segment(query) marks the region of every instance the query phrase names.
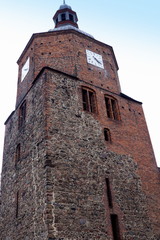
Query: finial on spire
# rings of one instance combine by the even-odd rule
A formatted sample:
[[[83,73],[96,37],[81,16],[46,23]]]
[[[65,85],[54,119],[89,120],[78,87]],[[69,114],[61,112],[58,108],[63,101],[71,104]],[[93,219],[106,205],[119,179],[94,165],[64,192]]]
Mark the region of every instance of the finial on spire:
[[[63,0],[63,4],[65,5],[65,0]]]

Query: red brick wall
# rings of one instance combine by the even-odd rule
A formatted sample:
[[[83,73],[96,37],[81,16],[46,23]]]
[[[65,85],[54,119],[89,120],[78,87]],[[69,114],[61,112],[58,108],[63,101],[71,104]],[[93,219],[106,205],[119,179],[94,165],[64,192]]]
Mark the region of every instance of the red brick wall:
[[[143,111],[141,104],[133,100],[126,98],[120,94],[120,87],[117,72],[117,65],[112,48],[105,44],[99,42],[82,34],[72,31],[62,32],[52,32],[34,35],[26,49],[25,49],[18,62],[21,70],[21,67],[27,57],[30,56],[31,62],[30,70],[23,82],[18,84],[17,101],[17,105],[31,86],[34,79],[38,74],[42,68],[47,66],[74,76],[81,80],[83,86],[88,86],[96,92],[98,114],[93,114],[96,120],[98,120],[102,128],[109,128],[111,133],[112,143],[106,143],[106,149],[119,154],[123,154],[131,156],[138,165],[138,175],[140,176],[142,183],[142,188],[147,196],[149,213],[151,217],[156,231],[159,232],[160,213],[158,211],[160,204],[159,177],[159,172],[156,165],[153,151],[149,136]],[[107,117],[104,96],[105,94],[109,94],[117,99],[119,107],[121,119],[120,121],[112,120]],[[86,58],[86,49],[88,49],[102,55],[104,63],[105,69],[101,69],[87,63]],[[79,101],[81,101],[81,95],[79,94]]]
[[[19,80],[17,98],[17,105],[31,85],[34,79],[43,67],[47,66],[52,68],[78,77],[86,82],[93,83],[101,87],[103,87],[113,92],[120,93],[120,87],[117,72],[117,65],[112,48],[111,47],[86,36],[87,35],[79,34],[74,31],[67,31],[62,32],[52,32],[41,34],[34,34],[29,44],[18,61],[19,65]],[[103,58],[105,69],[101,69],[87,63],[86,56],[86,49],[92,50],[94,52],[98,53],[103,56]],[[30,59],[30,70],[25,79],[21,84],[20,80],[21,74],[21,69],[26,60],[29,55]]]

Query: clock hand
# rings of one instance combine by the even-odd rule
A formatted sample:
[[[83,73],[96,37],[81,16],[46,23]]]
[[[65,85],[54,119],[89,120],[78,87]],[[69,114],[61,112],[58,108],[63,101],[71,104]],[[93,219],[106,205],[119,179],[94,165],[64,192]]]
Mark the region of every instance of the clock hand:
[[[93,57],[100,65],[102,63],[96,59],[98,58]]]

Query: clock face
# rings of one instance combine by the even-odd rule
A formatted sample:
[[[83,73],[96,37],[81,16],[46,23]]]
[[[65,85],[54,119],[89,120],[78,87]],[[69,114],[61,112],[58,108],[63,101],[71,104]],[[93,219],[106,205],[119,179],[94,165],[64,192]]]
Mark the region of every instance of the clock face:
[[[88,63],[98,67],[104,69],[104,66],[102,56],[96,53],[89,50],[86,50],[87,60]]]
[[[30,63],[29,57],[23,66],[21,70],[21,81],[23,81],[23,80],[29,71],[29,61]]]

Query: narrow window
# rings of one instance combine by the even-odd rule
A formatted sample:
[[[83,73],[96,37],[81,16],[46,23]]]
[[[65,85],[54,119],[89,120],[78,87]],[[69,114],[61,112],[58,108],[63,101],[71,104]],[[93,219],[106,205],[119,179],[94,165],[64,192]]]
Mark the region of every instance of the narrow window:
[[[69,14],[69,20],[73,22],[74,22],[74,19],[72,14]]]
[[[25,121],[26,117],[26,101],[24,101],[20,107],[19,110],[19,128],[22,127]]]
[[[107,96],[105,97],[106,109],[108,118],[110,118],[114,120],[120,120],[120,116],[118,107],[117,100],[109,96]]]
[[[105,141],[110,142],[111,142],[111,137],[110,130],[108,128],[104,128],[104,135]]]
[[[83,104],[83,108],[85,111],[89,111],[88,101],[87,90],[83,89],[82,90],[82,96]]]
[[[58,16],[56,19],[56,24],[58,24]]]
[[[113,119],[119,120],[118,116],[118,112],[117,101],[113,99],[111,99],[111,103],[113,115]]]
[[[120,233],[119,229],[118,216],[115,214],[111,214],[111,221],[113,236],[113,240],[120,240]]]
[[[16,194],[16,218],[18,218],[19,212],[19,190]]]
[[[112,199],[112,195],[110,186],[110,182],[108,178],[106,178],[106,191],[108,202],[109,207],[112,208],[113,206]]]
[[[21,154],[21,147],[19,143],[16,148],[15,162],[15,166],[17,166],[17,164],[20,160]]]
[[[62,13],[64,14],[61,14],[61,20],[64,21],[66,20],[66,14]]]
[[[83,110],[94,113],[96,113],[96,105],[95,98],[95,94],[92,90],[84,88],[82,88],[82,96],[83,106]]]

